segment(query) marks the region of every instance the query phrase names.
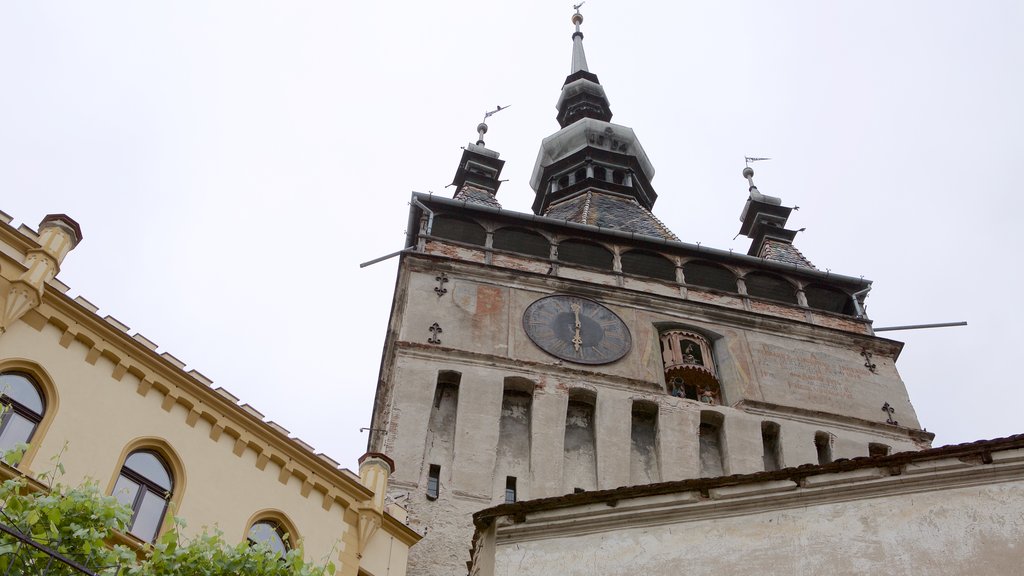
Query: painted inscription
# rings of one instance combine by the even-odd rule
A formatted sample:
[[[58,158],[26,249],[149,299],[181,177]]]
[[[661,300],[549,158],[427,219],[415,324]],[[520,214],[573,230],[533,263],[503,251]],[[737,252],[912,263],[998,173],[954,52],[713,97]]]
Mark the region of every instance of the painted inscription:
[[[847,383],[859,381],[863,375],[841,357],[819,351],[809,351],[760,343],[755,362],[763,384],[767,382],[784,384],[793,392],[824,397],[832,400],[853,399],[853,394]]]

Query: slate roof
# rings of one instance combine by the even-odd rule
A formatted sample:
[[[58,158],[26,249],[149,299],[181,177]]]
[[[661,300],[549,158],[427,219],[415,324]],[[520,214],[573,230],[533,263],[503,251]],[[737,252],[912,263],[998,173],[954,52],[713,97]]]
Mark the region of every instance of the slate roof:
[[[809,269],[815,270],[817,268],[792,244],[766,238],[763,242],[761,249],[758,256],[769,260],[790,264]]]
[[[502,208],[500,204],[495,198],[494,194],[487,190],[466,184],[459,189],[452,199],[459,201],[464,201],[469,203],[497,208]]]
[[[679,240],[668,228],[649,211],[632,198],[627,198],[594,191],[588,191],[582,194],[567,199],[550,206],[544,216],[550,218],[607,228],[675,241]]]

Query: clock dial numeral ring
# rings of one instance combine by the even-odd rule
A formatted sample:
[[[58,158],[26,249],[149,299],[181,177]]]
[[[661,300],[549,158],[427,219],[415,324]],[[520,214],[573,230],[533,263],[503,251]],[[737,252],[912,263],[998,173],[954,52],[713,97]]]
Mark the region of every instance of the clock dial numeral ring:
[[[624,357],[631,348],[631,337],[627,326],[614,312],[597,302],[583,297],[564,295],[555,295],[539,299],[528,306],[523,316],[523,327],[531,341],[548,354],[574,363],[594,365],[612,363]]]

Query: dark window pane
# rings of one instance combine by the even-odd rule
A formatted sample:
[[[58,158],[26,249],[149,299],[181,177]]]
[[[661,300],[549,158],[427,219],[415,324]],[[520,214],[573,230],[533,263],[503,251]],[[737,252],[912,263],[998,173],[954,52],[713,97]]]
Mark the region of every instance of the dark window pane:
[[[6,412],[3,417],[2,431],[0,431],[0,455],[14,448],[19,444],[28,442],[35,428],[36,423],[31,421],[16,413],[12,412]]]
[[[43,413],[44,407],[42,397],[34,382],[24,375],[19,373],[5,373],[0,375],[0,394],[15,401],[30,411],[41,416]]]
[[[674,264],[666,258],[656,253],[634,250],[622,254],[621,259],[622,272],[626,273],[646,276],[675,282],[676,276],[676,269]]]
[[[474,222],[467,220],[459,219],[446,216],[436,216],[433,221],[433,225],[431,231],[431,235],[441,238],[472,244],[483,246],[486,241],[486,231],[481,226]]]
[[[704,262],[691,261],[683,265],[684,279],[686,284],[710,288],[733,293],[737,292],[737,285],[735,275],[724,267]]]
[[[114,488],[112,494],[121,505],[133,507],[139,490],[139,484],[123,476],[119,476]]]
[[[512,476],[508,476],[506,479],[505,502],[508,503],[512,503],[516,502],[517,498],[516,493],[516,478]]]
[[[809,308],[812,308],[842,314],[853,314],[852,297],[843,291],[829,287],[818,285],[810,285],[805,288],[805,294]]]
[[[284,539],[279,526],[275,523],[268,521],[261,521],[256,523],[250,528],[248,536],[249,541],[256,544],[260,544],[272,550],[283,557],[287,552],[288,547]]]
[[[613,256],[611,252],[601,246],[587,242],[568,240],[560,244],[558,250],[558,259],[563,262],[588,266],[611,270],[613,266]]]
[[[511,251],[546,258],[550,257],[550,245],[547,239],[536,233],[521,229],[513,228],[503,228],[494,232],[493,239],[493,248],[495,249]]]
[[[146,491],[136,515],[131,528],[129,532],[144,541],[152,542],[155,538],[160,525],[167,502],[161,496],[149,491]]]
[[[765,298],[795,304],[797,303],[796,292],[795,288],[791,283],[780,277],[761,273],[751,273],[744,278],[748,295],[755,297]]]
[[[430,465],[427,484],[427,498],[432,500],[437,499],[439,492],[439,483],[440,465]]]
[[[172,489],[173,484],[169,473],[162,460],[157,455],[152,452],[146,451],[139,451],[131,454],[127,459],[124,466],[140,475],[156,485],[169,491]]]

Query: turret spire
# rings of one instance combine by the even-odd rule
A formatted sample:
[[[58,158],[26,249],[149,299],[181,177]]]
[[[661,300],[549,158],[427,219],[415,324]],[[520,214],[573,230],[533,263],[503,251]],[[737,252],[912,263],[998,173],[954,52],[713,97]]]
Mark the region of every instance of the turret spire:
[[[510,106],[499,106],[494,110],[485,112],[483,120],[477,126],[478,140],[474,143],[470,143],[465,147],[455,176],[451,185],[456,188],[454,199],[497,208],[501,207],[495,197],[501,183],[500,174],[504,164],[498,152],[487,148],[483,139],[488,130],[487,119]]]
[[[792,244],[797,233],[804,229],[792,230],[785,228],[791,212],[796,208],[783,206],[780,198],[760,193],[753,180],[754,170],[749,166],[750,162],[769,159],[746,157],[747,166],[742,171],[743,177],[747,180],[749,196],[740,215],[741,226],[740,233],[753,239],[748,255],[787,263],[806,268],[814,269],[813,264]]]

